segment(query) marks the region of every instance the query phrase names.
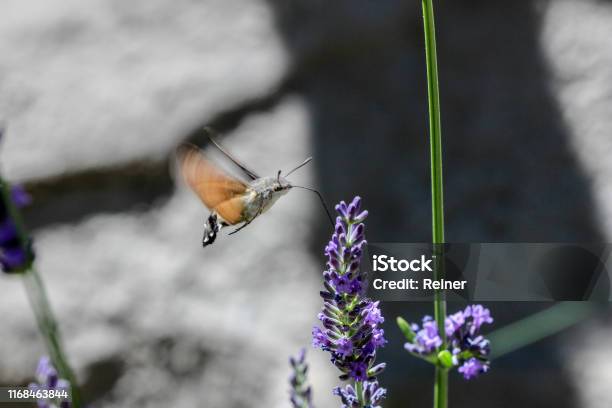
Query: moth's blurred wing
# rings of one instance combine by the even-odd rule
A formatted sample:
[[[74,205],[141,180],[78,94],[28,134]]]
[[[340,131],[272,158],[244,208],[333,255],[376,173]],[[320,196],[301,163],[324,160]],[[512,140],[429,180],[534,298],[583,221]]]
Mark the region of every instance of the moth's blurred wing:
[[[232,220],[236,219],[234,207],[235,207],[247,188],[246,184],[236,178],[229,175],[205,158],[199,149],[193,145],[183,144],[177,150],[177,157],[181,172],[184,179],[209,209],[216,210],[219,205],[226,202],[235,203],[235,205],[224,204],[223,209]],[[220,214],[226,221],[230,222],[221,212]]]

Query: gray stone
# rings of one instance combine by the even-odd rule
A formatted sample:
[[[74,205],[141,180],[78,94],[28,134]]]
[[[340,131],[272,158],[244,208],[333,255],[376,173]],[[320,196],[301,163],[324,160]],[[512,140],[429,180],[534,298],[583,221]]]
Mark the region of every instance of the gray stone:
[[[244,0],[192,2],[185,0],[169,2],[161,0],[131,1],[98,0],[85,3],[76,1],[55,0],[37,4],[18,1],[5,2],[0,20],[1,31],[0,48],[0,119],[11,127],[3,146],[3,172],[13,180],[46,177],[60,173],[98,166],[107,166],[141,158],[163,158],[184,135],[204,120],[245,100],[269,92],[283,76],[288,64],[286,52],[274,29],[271,12],[264,3]]]

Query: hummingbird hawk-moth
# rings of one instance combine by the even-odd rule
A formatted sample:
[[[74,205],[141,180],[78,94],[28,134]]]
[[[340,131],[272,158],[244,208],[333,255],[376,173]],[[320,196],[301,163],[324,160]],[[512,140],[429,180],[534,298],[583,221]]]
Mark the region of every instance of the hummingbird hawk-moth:
[[[213,244],[221,227],[238,226],[230,235],[236,233],[247,226],[256,218],[265,212],[282,196],[295,187],[312,191],[318,195],[332,224],[331,216],[320,193],[316,190],[291,184],[286,178],[292,173],[312,161],[310,157],[282,177],[280,169],[276,176],[260,177],[232,155],[209,135],[210,141],[230,160],[241,169],[247,180],[242,180],[226,173],[207,158],[199,148],[191,144],[182,144],[177,149],[177,156],[179,167],[183,177],[186,182],[210,211],[204,227],[204,232],[202,243],[204,247]]]

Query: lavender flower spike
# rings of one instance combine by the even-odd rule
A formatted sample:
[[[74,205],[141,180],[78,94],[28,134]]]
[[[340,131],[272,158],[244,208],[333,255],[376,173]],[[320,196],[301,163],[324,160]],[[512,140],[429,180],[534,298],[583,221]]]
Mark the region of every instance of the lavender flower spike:
[[[340,396],[345,407],[370,407],[385,396],[386,391],[378,386],[376,378],[385,368],[385,363],[376,364],[376,350],[385,344],[384,332],[379,326],[384,320],[379,307],[379,303],[364,297],[367,286],[366,276],[360,270],[361,259],[366,243],[363,223],[369,212],[361,210],[361,198],[355,197],[351,203],[340,202],[335,208],[339,215],[336,220],[334,232],[324,252],[327,257],[326,269],[323,274],[325,290],[320,293],[324,301],[322,311],[317,315],[322,324],[313,328],[313,346],[330,353],[332,363],[341,371],[340,380],[355,380],[355,387],[349,385],[345,388],[335,388],[334,393]],[[372,402],[364,406],[366,400]]]
[[[292,357],[289,359],[293,372],[290,378],[290,383],[291,387],[290,394],[290,399],[291,403],[294,408],[313,408],[312,401],[312,392],[311,387],[307,385],[307,374],[308,366],[305,362],[305,349],[302,349],[296,358]]]

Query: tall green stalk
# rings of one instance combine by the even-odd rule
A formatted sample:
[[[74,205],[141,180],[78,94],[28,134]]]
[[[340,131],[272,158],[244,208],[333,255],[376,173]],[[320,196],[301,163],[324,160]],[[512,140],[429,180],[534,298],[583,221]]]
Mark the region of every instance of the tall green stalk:
[[[422,0],[424,27],[428,93],[429,128],[430,138],[432,210],[432,241],[434,245],[434,279],[443,278],[444,274],[443,254],[444,232],[443,183],[442,149],[440,107],[436,44],[434,14],[432,0]],[[446,408],[448,392],[448,370],[436,364],[434,395],[434,408]],[[446,350],[446,338],[444,325],[446,314],[446,300],[442,291],[436,291],[434,301],[434,313],[442,343],[438,350]]]
[[[34,313],[39,330],[45,342],[46,347],[53,364],[58,371],[59,376],[65,379],[70,383],[71,387],[72,406],[75,408],[80,408],[82,403],[78,387],[75,376],[68,362],[67,358],[63,349],[57,323],[51,308],[42,279],[31,262],[25,271],[21,273],[24,284],[30,305]],[[0,179],[0,199],[4,199],[9,215],[13,221],[20,240],[24,245],[28,242],[28,238],[25,227],[19,212],[15,207],[12,200],[9,186],[6,182]]]

